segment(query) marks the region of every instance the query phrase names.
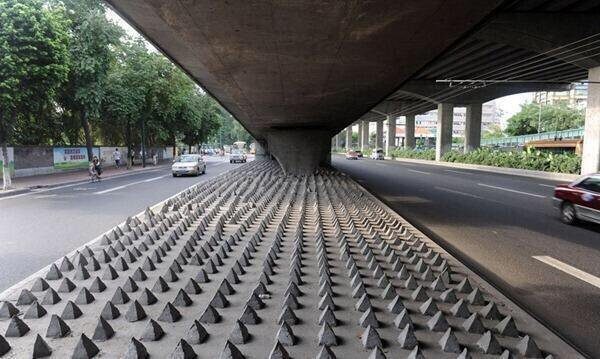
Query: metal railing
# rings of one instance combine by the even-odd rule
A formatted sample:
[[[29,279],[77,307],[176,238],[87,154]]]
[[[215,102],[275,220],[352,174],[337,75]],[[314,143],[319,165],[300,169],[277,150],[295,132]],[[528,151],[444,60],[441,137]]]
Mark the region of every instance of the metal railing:
[[[546,140],[554,140],[555,138],[568,139],[575,139],[582,138],[584,133],[583,127],[578,129],[571,129],[560,131],[553,131],[527,135],[504,137],[505,138],[482,139],[480,144],[483,146],[519,146],[531,141]]]

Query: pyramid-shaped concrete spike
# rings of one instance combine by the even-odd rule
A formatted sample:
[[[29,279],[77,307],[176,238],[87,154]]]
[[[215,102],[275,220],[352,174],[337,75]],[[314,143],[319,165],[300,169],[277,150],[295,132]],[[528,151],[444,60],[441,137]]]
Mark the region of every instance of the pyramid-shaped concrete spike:
[[[200,323],[218,323],[221,319],[221,317],[217,310],[211,305],[209,304],[206,309],[205,311],[199,319]]]
[[[286,306],[285,306],[282,311],[278,319],[278,323],[281,324],[284,322],[290,325],[294,325],[298,323],[300,321],[299,320],[292,309],[290,307]]]
[[[63,293],[68,293],[74,290],[75,287],[76,289],[76,285],[68,278],[64,278],[58,288],[58,292]]]
[[[259,310],[265,307],[265,304],[259,296],[254,292],[253,291],[250,295],[249,299],[247,300],[246,305],[251,307],[254,309]]]
[[[448,328],[438,342],[441,348],[445,352],[456,353],[460,353],[461,351],[460,345],[458,341],[451,328]]]
[[[292,328],[285,322],[284,321],[281,325],[276,337],[278,342],[285,346],[291,346],[295,345],[297,341],[296,337],[293,332]]]
[[[191,345],[187,343],[184,339],[180,339],[175,349],[171,355],[171,358],[176,359],[193,359],[197,358],[197,355]]]
[[[245,357],[241,352],[234,344],[229,341],[227,341],[223,350],[223,351],[220,356],[220,359],[244,359]]]
[[[373,328],[377,328],[379,327],[379,323],[376,316],[374,312],[371,308],[368,308],[362,315],[359,320],[359,325],[364,328],[368,326],[372,326]]]
[[[520,334],[512,317],[512,316],[509,315],[499,322],[494,328],[496,332],[500,334],[505,336],[516,337]]]
[[[457,288],[456,288],[459,293],[470,293],[474,290],[473,289],[471,285],[470,282],[466,276],[458,285]]]
[[[424,315],[431,316],[435,314],[438,310],[438,308],[432,298],[430,298],[426,301],[421,305],[420,304],[419,311]]]
[[[368,359],[386,359],[386,357],[383,351],[380,347],[375,347],[370,353]]]
[[[468,318],[471,314],[466,303],[463,298],[459,300],[459,301],[450,308],[450,312],[455,316],[461,318]]]
[[[166,292],[169,288],[169,286],[163,277],[159,276],[156,281],[153,287],[152,286],[152,291],[158,293]]]
[[[38,333],[34,342],[32,354],[31,358],[42,358],[51,356],[52,352],[52,350],[50,347]],[[0,347],[0,355],[2,355],[2,352]]]
[[[442,280],[441,276],[438,276],[431,284],[429,287],[431,289],[435,291],[442,292],[446,290],[447,289],[445,285],[443,280]]]
[[[111,302],[107,301],[101,312],[100,316],[105,319],[108,320],[116,319],[120,316],[120,312],[118,308]]]
[[[75,348],[71,357],[73,359],[87,359],[91,358],[95,356],[99,353],[99,349],[85,334],[81,334],[81,336],[75,347]]]
[[[111,299],[111,302],[115,304],[124,304],[129,302],[130,300],[129,296],[127,294],[121,287],[117,287],[117,288]]]
[[[172,323],[175,322],[179,321],[182,317],[181,313],[176,309],[174,305],[169,302],[168,301],[158,318],[159,321]]]
[[[150,257],[146,257],[146,258],[143,263],[141,269],[143,269],[145,271],[152,271],[156,270],[156,267],[154,263]]]
[[[68,301],[63,310],[61,316],[61,318],[66,320],[79,318],[83,313],[79,307],[73,302],[72,301]]]
[[[46,332],[46,337],[51,338],[60,338],[64,337],[70,333],[70,328],[62,319],[62,318],[55,314],[53,314]]]
[[[86,288],[85,287],[81,289],[81,290],[77,296],[74,303],[83,305],[87,304],[92,303],[95,299],[91,292]]]
[[[144,345],[139,341],[133,337],[132,337],[127,348],[127,350],[123,358],[126,359],[146,359],[151,358],[147,351]]]
[[[407,309],[404,309],[395,317],[394,322],[395,327],[399,329],[403,328],[407,325],[408,325],[412,326],[413,324]]]
[[[95,277],[95,278],[90,285],[89,290],[90,292],[95,293],[100,293],[104,291],[107,287],[105,283],[98,277]]]
[[[57,292],[52,288],[49,288],[43,298],[41,303],[44,305],[52,305],[57,303],[61,301],[61,299]]]
[[[486,329],[485,328],[482,322],[478,313],[473,313],[472,315],[463,322],[462,326],[467,332],[472,333],[483,334]]]
[[[246,305],[242,314],[239,319],[239,321],[245,324],[256,324],[260,323],[260,319],[257,314],[255,310],[250,306]]]
[[[408,359],[425,359],[425,357],[422,352],[420,347],[418,345],[416,346],[415,346],[409,354],[407,358]]]
[[[302,295],[303,294],[295,283],[291,282],[290,282],[284,294],[285,295],[291,294],[297,297]]]
[[[538,347],[536,343],[529,335],[525,335],[518,343],[516,347],[517,351],[522,355],[529,358],[541,358],[542,356],[541,352]]]
[[[29,305],[36,301],[37,301],[37,297],[30,291],[27,289],[22,289],[17,300],[16,304],[19,305]],[[0,305],[0,307],[0,314],[2,310]]]
[[[164,335],[165,334],[161,326],[155,321],[151,319],[146,326],[144,330],[141,335],[140,339],[143,341],[156,341],[161,339]]]
[[[81,264],[76,267],[73,277],[76,280],[85,280],[89,278],[90,278],[90,276],[89,271]]]
[[[318,341],[319,345],[326,346],[337,346],[338,342],[337,338],[334,332],[330,326],[326,323],[324,323],[321,328],[318,334]]]
[[[289,359],[291,358],[288,352],[278,340],[275,344],[269,355],[269,359]]]
[[[401,348],[406,349],[412,349],[419,344],[414,332],[412,324],[406,324],[402,329],[399,334],[397,339],[399,343]]]
[[[443,302],[448,303],[455,303],[457,302],[457,298],[455,294],[455,290],[456,289],[450,288],[446,290],[440,295],[440,298]]]
[[[184,288],[184,289],[186,293],[194,295],[199,294],[202,292],[201,288],[197,281],[192,278],[190,278],[186,284]]]
[[[59,279],[63,277],[62,273],[55,263],[52,263],[48,271],[45,276],[45,279],[50,280],[55,280]]]
[[[26,319],[35,319],[40,318],[47,314],[47,312],[45,308],[36,301],[31,304],[31,305],[26,311],[23,318]]]
[[[200,344],[204,342],[208,339],[209,334],[199,321],[195,320],[191,326],[188,330],[186,334],[186,340],[191,344]]]
[[[250,339],[250,335],[247,328],[243,323],[238,320],[234,324],[234,326],[229,338],[229,341],[235,344],[243,344],[247,343]]]
[[[426,291],[421,284],[411,293],[411,299],[415,301],[425,301],[430,298],[429,297],[426,292]]]
[[[94,332],[92,339],[96,341],[105,341],[109,339],[114,336],[115,333],[113,329],[107,321],[101,317],[100,317],[95,329]]]
[[[391,313],[397,314],[403,311],[405,308],[401,298],[399,295],[395,295],[395,296],[392,300],[387,306],[387,310]]]
[[[163,276],[162,278],[168,282],[175,282],[179,280],[179,278],[173,269],[169,268]]]
[[[336,359],[336,356],[332,349],[328,346],[322,346],[318,354],[317,355],[316,359]]]
[[[388,282],[384,288],[380,296],[383,299],[392,299],[397,295],[395,287],[392,286],[392,284]],[[387,282],[387,277],[382,277],[382,279],[385,278]]]
[[[438,311],[437,313],[433,315],[434,316],[427,321],[427,326],[430,330],[440,332],[446,331],[449,327],[449,325],[441,311]]]
[[[364,312],[369,309],[371,308],[371,303],[369,297],[367,293],[366,293],[361,296],[361,297],[355,304],[355,308],[357,311]]]
[[[216,308],[225,308],[229,306],[229,302],[223,293],[222,294],[220,290],[217,290],[213,298],[210,303],[210,305]]]
[[[473,305],[485,305],[485,300],[481,291],[479,288],[475,288],[467,297],[467,300]]]
[[[322,296],[318,304],[319,311],[324,309],[328,306],[332,308],[333,309],[335,309],[335,305],[333,300],[331,296],[327,293],[323,296]]]
[[[224,279],[221,284],[219,288],[219,290],[222,294],[227,295],[231,295],[235,293],[235,291],[227,279]]]
[[[18,308],[17,308],[11,303],[7,301],[5,301],[0,304],[0,318],[5,319],[11,318],[15,316],[20,312]]]
[[[137,282],[140,281],[144,281],[148,278],[146,274],[142,269],[138,267],[134,272],[131,278]]]
[[[361,342],[364,348],[367,349],[372,349],[376,347],[380,347],[382,346],[382,342],[380,338],[379,334],[376,329],[370,326],[367,326],[367,327],[363,332],[361,335]]]
[[[494,302],[490,302],[478,312],[484,317],[482,318],[493,320],[500,320],[504,317],[502,315],[499,311],[496,304]]]
[[[173,305],[181,307],[186,307],[192,305],[193,301],[192,300],[186,292],[182,290],[181,288],[177,294],[177,295],[173,301]]]
[[[20,337],[26,334],[30,329],[28,325],[17,316],[13,316],[10,321],[8,325],[5,333],[5,337]]]
[[[501,346],[495,337],[490,331],[486,331],[476,343],[479,348],[486,354],[501,354],[503,350]]]
[[[147,316],[141,304],[136,300],[134,300],[129,306],[125,314],[125,317],[127,321],[132,322],[138,321],[143,319]]]
[[[337,320],[333,311],[330,307],[326,307],[321,313],[319,317],[318,323],[319,325],[328,324],[328,325],[333,327],[337,326]]]

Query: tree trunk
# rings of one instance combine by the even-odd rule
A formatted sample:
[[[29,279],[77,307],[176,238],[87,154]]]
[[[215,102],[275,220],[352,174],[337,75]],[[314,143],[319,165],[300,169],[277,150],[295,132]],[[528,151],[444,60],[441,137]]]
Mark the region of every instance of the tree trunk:
[[[192,147],[191,144],[188,144],[188,153],[192,153],[191,152]]]
[[[3,190],[7,190],[11,188],[12,184],[11,176],[10,171],[10,165],[9,161],[7,144],[8,138],[9,126],[11,126],[15,119],[16,114],[13,110],[11,121],[11,124],[4,123],[3,113],[0,111],[0,146],[2,151],[3,173]]]
[[[131,142],[131,125],[129,121],[127,121],[126,136],[127,155],[126,153],[127,160],[126,158],[127,164],[127,169],[131,169],[132,165],[131,160],[132,147]]]
[[[90,126],[85,110],[80,111],[81,122],[84,133],[87,151],[88,159],[88,161],[92,161],[93,153],[92,146],[93,146]]]
[[[177,142],[176,137],[177,136],[173,135],[173,147],[172,151],[173,159],[176,157],[177,153],[176,154]]]

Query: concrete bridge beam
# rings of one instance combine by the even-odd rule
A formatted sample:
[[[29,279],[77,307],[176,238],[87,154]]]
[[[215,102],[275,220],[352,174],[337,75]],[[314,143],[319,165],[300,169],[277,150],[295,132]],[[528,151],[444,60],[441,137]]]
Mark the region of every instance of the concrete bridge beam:
[[[466,106],[465,134],[464,153],[470,152],[480,147],[481,139],[482,113],[482,104],[481,103],[477,104],[471,104]]]
[[[440,161],[445,153],[451,150],[452,144],[453,116],[453,104],[447,103],[442,103],[438,105],[437,120],[436,145],[436,161]]]
[[[331,130],[321,129],[300,129],[271,129],[267,134],[269,150],[283,169],[286,174],[295,175],[300,175],[313,173],[320,165],[329,165],[331,161]]]

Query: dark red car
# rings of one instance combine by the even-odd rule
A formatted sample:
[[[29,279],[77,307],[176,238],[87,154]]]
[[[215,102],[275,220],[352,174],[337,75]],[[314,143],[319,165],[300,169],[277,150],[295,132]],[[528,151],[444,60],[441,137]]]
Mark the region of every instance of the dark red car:
[[[593,222],[600,224],[600,174],[594,174],[592,175],[584,176],[569,184],[559,185],[555,188],[553,201],[556,208],[560,210],[561,220],[565,223],[571,224],[579,220]]]

